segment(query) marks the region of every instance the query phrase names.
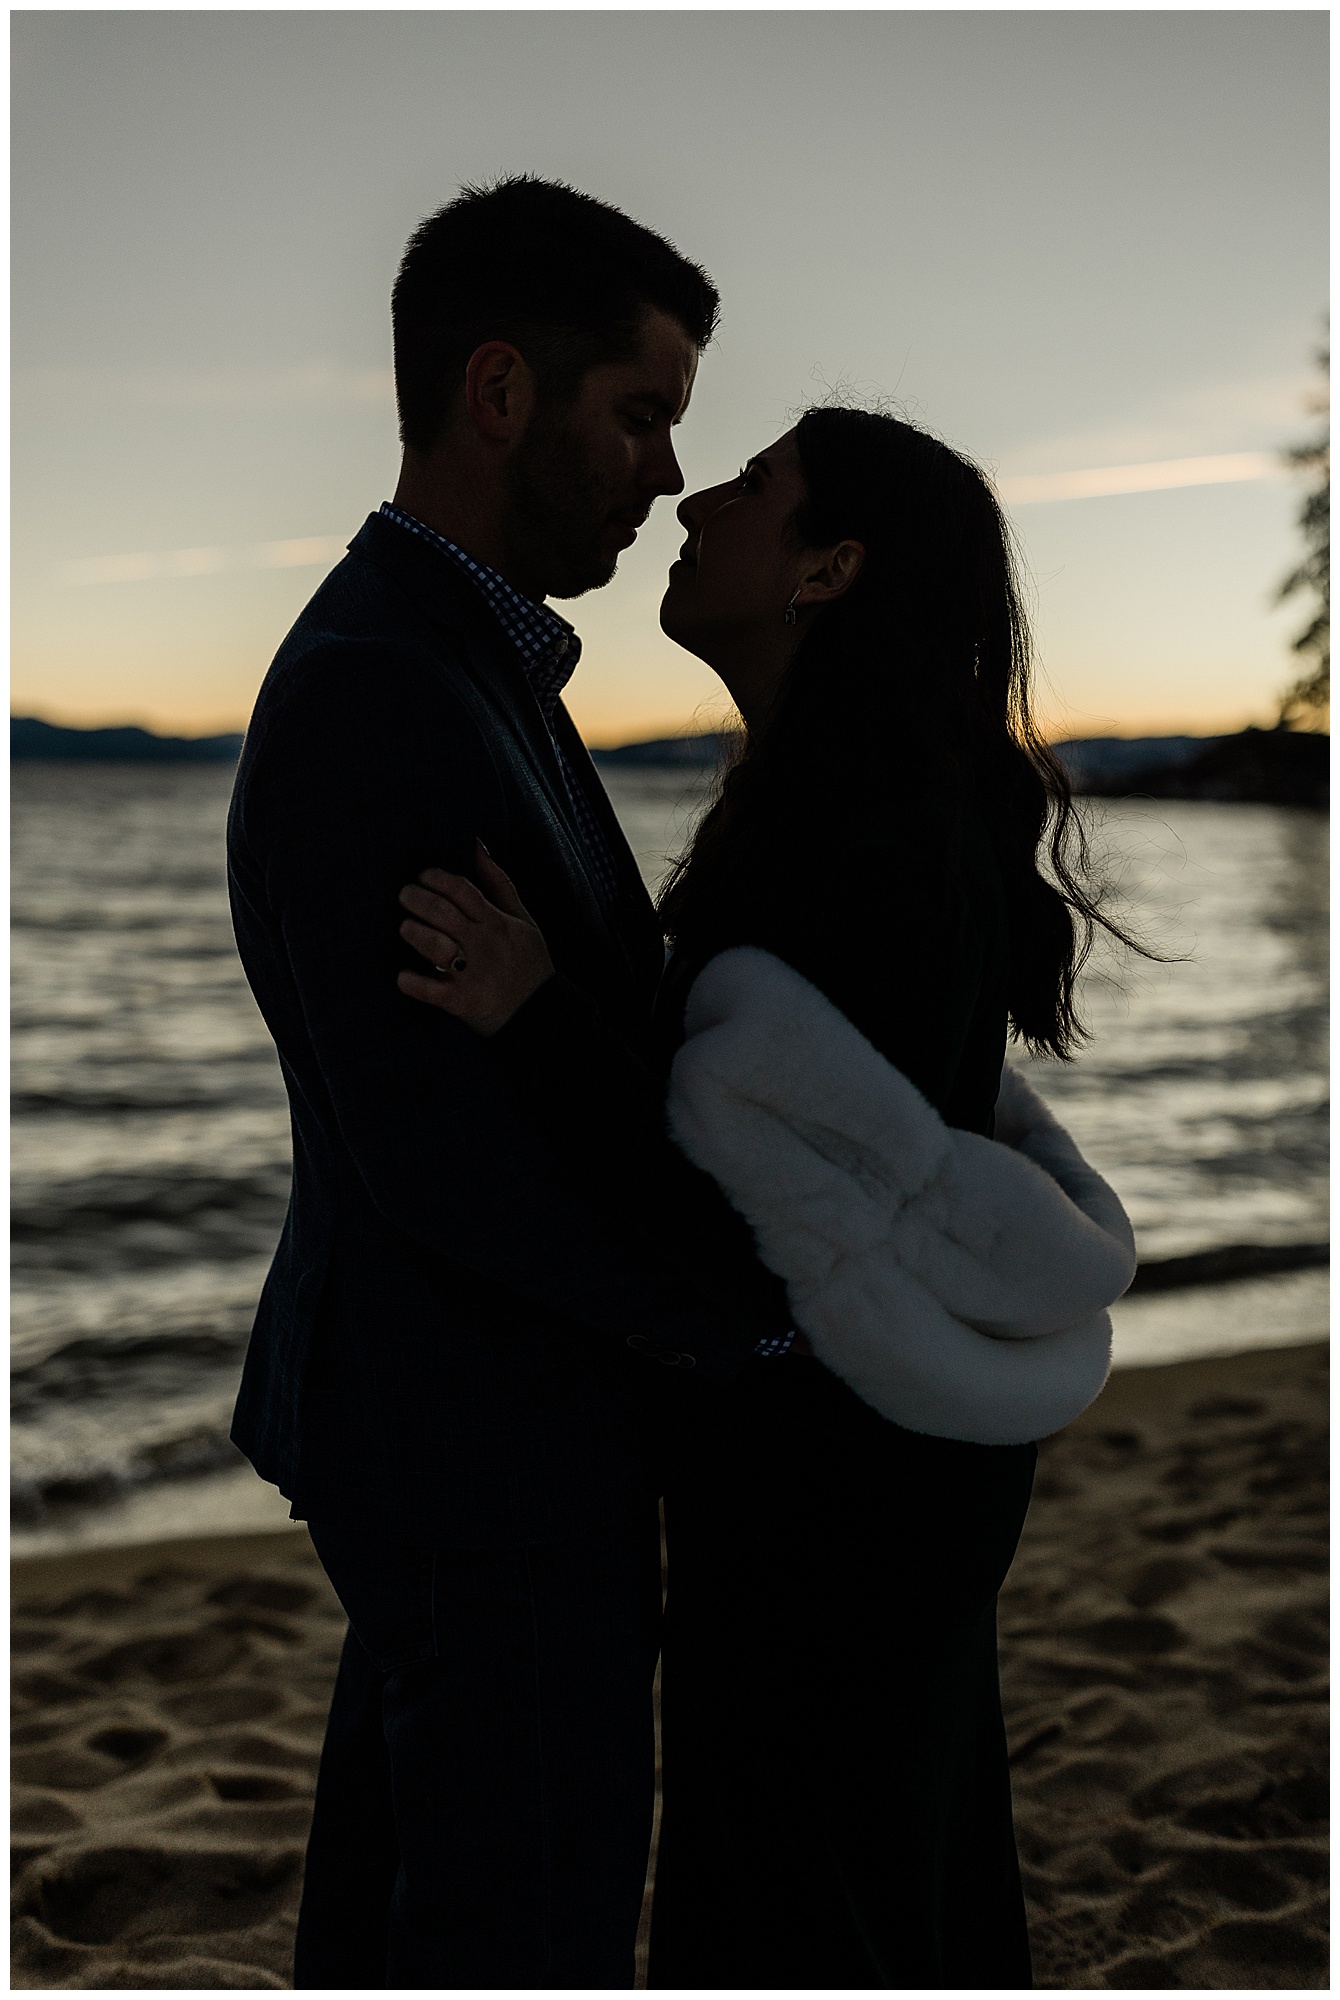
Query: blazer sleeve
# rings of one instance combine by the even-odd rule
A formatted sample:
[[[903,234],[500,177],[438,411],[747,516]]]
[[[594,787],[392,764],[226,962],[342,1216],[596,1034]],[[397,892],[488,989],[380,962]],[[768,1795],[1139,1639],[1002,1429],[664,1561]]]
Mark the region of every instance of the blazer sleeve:
[[[288,982],[345,1145],[374,1205],[394,1224],[434,1252],[473,1269],[556,1314],[727,1378],[735,1373],[763,1330],[740,1325],[727,1304],[656,1244],[655,1231],[611,1206],[565,1135],[528,1111],[516,1084],[482,1041],[461,1024],[398,993],[395,973],[408,959],[398,934],[397,890],[432,857],[465,872],[479,833],[500,856],[508,852],[506,799],[487,745],[433,661],[360,642],[330,640],[303,663],[253,755],[238,830],[252,879],[261,882],[267,933],[278,938]]]

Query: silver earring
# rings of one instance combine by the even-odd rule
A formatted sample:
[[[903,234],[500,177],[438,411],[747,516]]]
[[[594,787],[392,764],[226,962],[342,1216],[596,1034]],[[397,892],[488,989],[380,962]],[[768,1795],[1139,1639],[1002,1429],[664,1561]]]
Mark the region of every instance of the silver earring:
[[[793,627],[796,623],[796,601],[800,593],[799,587],[784,612],[783,617],[784,624]]]

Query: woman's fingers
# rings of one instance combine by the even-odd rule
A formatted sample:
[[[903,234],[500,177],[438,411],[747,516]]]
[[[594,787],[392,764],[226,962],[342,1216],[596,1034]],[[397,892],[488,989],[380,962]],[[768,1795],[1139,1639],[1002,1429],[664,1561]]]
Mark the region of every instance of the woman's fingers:
[[[473,927],[475,920],[470,918],[457,902],[411,883],[401,890],[398,901],[420,921],[457,937]]]
[[[492,904],[468,878],[431,867],[420,874],[418,882],[427,889],[435,892],[454,903],[467,919],[476,922],[485,920],[496,912]]]
[[[487,894],[466,878],[434,867],[400,890],[399,902],[410,914],[398,926],[403,940],[445,978],[434,978],[417,971],[399,971],[396,980],[401,993],[455,1017],[483,1036],[495,1033],[554,971],[543,936],[527,912],[509,878],[478,841],[475,866]]]
[[[468,878],[433,867],[422,872],[417,882],[401,889],[399,901],[424,920],[450,927],[495,921],[499,913],[532,922],[509,875],[492,859],[482,841],[477,841],[477,866],[491,894],[485,895]]]
[[[462,989],[447,981],[403,969],[397,976],[397,985],[402,993],[451,1014],[459,1014],[469,1010],[469,1004],[464,998]]]
[[[522,902],[510,877],[493,859],[481,840],[477,840],[477,863],[481,874],[490,891],[496,905],[512,916],[529,920],[529,914]]]
[[[421,924],[407,918],[400,924],[400,935],[417,952],[431,964],[445,970],[464,949],[456,938],[431,926]]]

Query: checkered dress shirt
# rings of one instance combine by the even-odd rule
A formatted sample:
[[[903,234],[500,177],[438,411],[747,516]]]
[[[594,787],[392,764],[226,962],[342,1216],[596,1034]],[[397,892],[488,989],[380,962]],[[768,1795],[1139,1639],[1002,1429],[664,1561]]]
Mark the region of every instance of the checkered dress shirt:
[[[552,726],[557,700],[580,660],[581,642],[573,627],[549,608],[524,597],[499,574],[402,509],[383,502],[380,515],[437,548],[474,582],[517,652],[553,744],[571,809],[581,834],[585,853],[606,911],[614,904],[617,882],[614,861],[586,789],[572,769]]]
[[[537,700],[557,756],[569,800],[584,841],[586,853],[607,910],[613,903],[616,891],[615,864],[584,787],[575,776],[553,730],[553,715],[560,694],[580,660],[581,642],[574,629],[555,612],[522,596],[496,572],[402,509],[383,502],[380,515],[437,548],[475,583],[518,653],[526,678]],[[793,1331],[760,1340],[753,1352],[760,1358],[773,1358],[787,1352],[795,1336]]]

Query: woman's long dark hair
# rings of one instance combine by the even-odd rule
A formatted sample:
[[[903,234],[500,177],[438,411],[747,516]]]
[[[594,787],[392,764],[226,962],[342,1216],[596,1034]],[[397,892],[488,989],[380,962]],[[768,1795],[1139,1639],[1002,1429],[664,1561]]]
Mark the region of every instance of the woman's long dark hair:
[[[849,537],[864,544],[867,559],[854,586],[815,619],[760,727],[750,733],[659,901],[666,932],[679,944],[708,951],[739,938],[738,918],[771,877],[791,869],[796,894],[814,892],[805,860],[822,850],[828,869],[866,866],[878,881],[881,861],[898,856],[889,880],[915,878],[916,894],[932,903],[954,867],[966,815],[973,815],[990,840],[1005,897],[1008,925],[1005,995],[1014,1033],[1032,1048],[1065,1057],[1083,1040],[1074,987],[1099,925],[1130,944],[1086,885],[1089,855],[1065,771],[1040,737],[1031,712],[1031,642],[1006,521],[985,477],[969,460],[915,426],[879,412],[819,406],[801,417],[795,434],[807,493],[793,526],[801,546],[823,549]],[[1045,850],[1052,880],[1038,865]]]

